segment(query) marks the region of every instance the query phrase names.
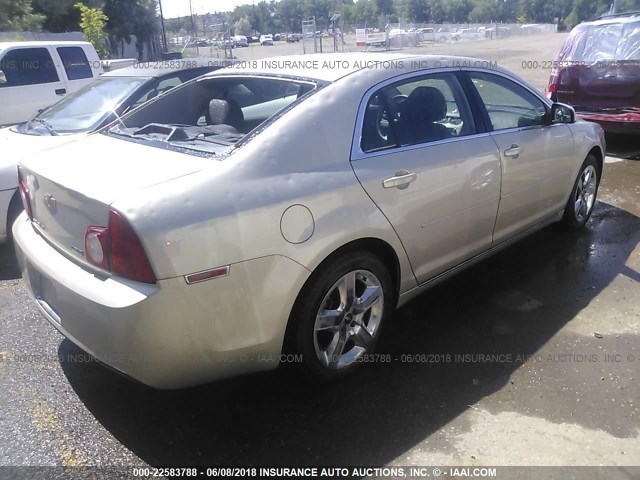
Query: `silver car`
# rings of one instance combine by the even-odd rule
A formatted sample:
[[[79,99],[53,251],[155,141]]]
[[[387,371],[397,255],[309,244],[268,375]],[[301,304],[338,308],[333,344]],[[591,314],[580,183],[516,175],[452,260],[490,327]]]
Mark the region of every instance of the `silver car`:
[[[557,220],[570,228],[583,227],[591,215],[602,171],[605,148],[603,132],[598,125],[577,120],[571,107],[552,103],[522,79],[501,68],[483,68],[477,59],[373,53],[283,57],[212,73],[178,87],[129,114],[109,130],[24,161],[19,167],[20,187],[27,210],[12,227],[25,284],[41,313],[70,340],[114,369],[156,388],[178,388],[294,362],[317,377],[331,379],[351,372],[370,359],[384,323],[392,319],[393,310],[441,280]]]

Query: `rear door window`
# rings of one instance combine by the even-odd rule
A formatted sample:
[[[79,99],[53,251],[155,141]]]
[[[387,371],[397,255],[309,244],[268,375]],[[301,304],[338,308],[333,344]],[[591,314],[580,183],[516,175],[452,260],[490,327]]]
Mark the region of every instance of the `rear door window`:
[[[439,73],[416,77],[390,85],[379,90],[370,97],[365,114],[362,128],[361,147],[363,152],[371,152],[382,149],[426,143],[474,134],[476,129],[471,112],[462,88],[454,74],[450,73]]]
[[[60,47],[56,49],[60,56],[66,73],[69,80],[75,80],[88,78],[92,78],[93,74],[88,60],[82,48],[78,47]]]
[[[0,87],[22,86],[58,82],[59,78],[53,61],[49,51],[45,48],[20,48],[8,51],[0,62],[0,69],[4,72],[7,82],[5,83],[0,83]]]

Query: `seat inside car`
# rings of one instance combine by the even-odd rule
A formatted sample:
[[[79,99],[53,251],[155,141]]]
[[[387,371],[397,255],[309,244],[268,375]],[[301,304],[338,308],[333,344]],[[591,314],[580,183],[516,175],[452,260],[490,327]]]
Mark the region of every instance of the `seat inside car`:
[[[375,95],[370,100],[365,113],[362,133],[361,146],[364,152],[375,150],[381,148],[395,145],[395,140],[392,133],[387,119],[385,107],[381,105],[379,96]],[[386,126],[382,123],[386,120]]]
[[[206,116],[207,125],[228,125],[233,127],[239,131],[241,131],[244,123],[244,116],[240,107],[234,100],[212,99],[209,103],[209,107]]]
[[[434,87],[421,86],[414,89],[404,102],[400,106],[400,122],[399,134],[402,145],[414,144],[443,139],[450,137],[450,131],[443,125],[435,122],[443,120],[447,113],[447,102],[441,91]]]

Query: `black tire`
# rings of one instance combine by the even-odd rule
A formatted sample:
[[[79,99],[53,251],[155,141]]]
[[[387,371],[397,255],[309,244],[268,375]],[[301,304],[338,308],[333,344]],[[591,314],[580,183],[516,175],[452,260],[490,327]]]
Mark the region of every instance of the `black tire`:
[[[583,228],[588,221],[593,211],[596,202],[598,189],[601,176],[601,168],[599,163],[594,155],[589,154],[581,166],[565,208],[564,214],[561,221],[562,228],[573,230]],[[586,189],[584,188],[585,180],[585,176],[588,172],[596,175],[595,180],[592,187],[589,187],[589,191],[593,188],[593,196],[590,202],[584,196]],[[577,213],[576,206],[581,198],[585,209],[580,209]]]
[[[391,277],[384,263],[377,257],[365,251],[353,251],[337,256],[314,273],[298,296],[289,319],[289,328],[286,341],[286,350],[302,356],[302,362],[296,364],[315,379],[333,380],[347,376],[359,368],[365,355],[373,353],[382,328],[386,319],[390,317],[394,309],[394,289]],[[359,314],[344,309],[342,320],[336,320],[340,332],[327,330],[320,332],[316,330],[316,322],[323,304],[328,311],[338,311],[340,307],[333,310],[329,304],[341,300],[335,297],[336,283],[355,271],[356,299],[365,297],[363,288],[376,288],[372,286],[366,287],[364,281],[379,284],[382,304],[376,303],[367,312]],[[347,331],[343,350],[332,358],[348,359],[352,357],[352,362],[341,365],[337,362],[329,360],[329,365],[322,362],[318,352],[330,339],[342,338],[342,329]],[[366,348],[356,344],[362,336],[367,338]],[[357,307],[356,302],[350,308]],[[368,330],[373,328],[373,334]]]
[[[7,217],[7,221],[6,228],[8,243],[12,245],[13,241],[12,228],[13,224],[17,218],[24,209],[20,195],[19,191],[16,191],[12,197],[8,208]]]

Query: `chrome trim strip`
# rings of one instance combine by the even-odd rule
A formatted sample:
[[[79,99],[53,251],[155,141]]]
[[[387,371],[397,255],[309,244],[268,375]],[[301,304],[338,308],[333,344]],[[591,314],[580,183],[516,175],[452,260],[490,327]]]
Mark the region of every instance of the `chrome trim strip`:
[[[36,297],[36,301],[39,305],[48,315],[51,319],[52,320],[61,325],[61,319],[59,316],[52,308],[47,302],[40,298]]]

